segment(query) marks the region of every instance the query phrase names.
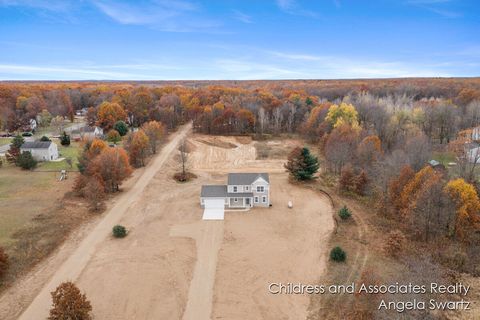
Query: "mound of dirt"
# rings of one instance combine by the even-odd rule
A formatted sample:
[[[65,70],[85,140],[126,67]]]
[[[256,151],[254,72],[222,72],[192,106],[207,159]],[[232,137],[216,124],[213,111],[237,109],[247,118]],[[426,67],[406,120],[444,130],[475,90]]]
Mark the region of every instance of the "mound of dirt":
[[[196,139],[196,141],[197,141],[210,146],[218,147],[226,149],[232,149],[237,148],[237,145],[230,142],[225,141],[217,138],[215,137],[213,137],[209,139]]]

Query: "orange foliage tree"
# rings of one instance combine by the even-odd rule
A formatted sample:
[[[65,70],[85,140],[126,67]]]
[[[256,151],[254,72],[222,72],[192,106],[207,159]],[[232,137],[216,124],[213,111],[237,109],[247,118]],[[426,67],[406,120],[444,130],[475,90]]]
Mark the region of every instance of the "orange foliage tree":
[[[166,129],[165,131],[165,127],[161,122],[155,121],[149,121],[142,126],[142,128],[149,140],[151,152],[155,155],[157,147],[158,144],[165,135]]]
[[[144,166],[145,162],[144,161],[148,153],[148,150],[150,146],[149,139],[143,130],[139,130],[136,132],[132,133],[127,136],[126,147],[130,159],[130,163],[136,167]]]
[[[120,148],[107,148],[98,155],[89,166],[88,170],[91,175],[101,179],[105,187],[105,192],[114,192],[119,190],[119,187],[124,180],[131,175],[132,169],[129,163],[128,156],[124,149]]]
[[[118,121],[122,120],[123,121],[126,119],[127,115],[125,111],[121,105],[117,103],[113,102],[109,102],[105,101],[99,106],[97,114],[97,124],[105,130],[107,131],[113,128],[114,124]]]
[[[396,213],[399,213],[402,208],[401,194],[404,188],[410,181],[414,177],[415,173],[409,165],[405,165],[401,170],[397,177],[390,180],[389,184],[388,195],[390,203],[393,205],[393,208]]]
[[[425,191],[427,191],[430,186],[436,183],[441,179],[440,175],[433,170],[430,166],[426,166],[414,175],[414,176],[405,186],[402,191],[400,195],[400,205],[401,211],[404,215],[408,216],[411,211],[416,207],[417,201]]]
[[[86,295],[81,293],[74,283],[70,282],[63,282],[57,287],[55,291],[51,293],[52,299],[52,307],[49,315],[48,320],[64,320],[68,319],[83,320],[91,320],[92,318],[91,314],[92,308],[91,303],[87,300]]]
[[[444,190],[450,197],[456,205],[456,210],[455,221],[453,227],[454,228],[453,233],[462,239],[467,239],[468,237],[467,231],[471,231],[478,230],[480,226],[480,202],[478,194],[473,185],[460,178],[451,181],[445,186]]]

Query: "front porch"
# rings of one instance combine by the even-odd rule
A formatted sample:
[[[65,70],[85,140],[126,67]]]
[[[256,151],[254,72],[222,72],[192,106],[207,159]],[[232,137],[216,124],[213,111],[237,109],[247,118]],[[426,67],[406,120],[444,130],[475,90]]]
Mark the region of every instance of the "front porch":
[[[231,208],[251,208],[253,205],[253,198],[251,197],[229,197],[228,200],[228,207]]]

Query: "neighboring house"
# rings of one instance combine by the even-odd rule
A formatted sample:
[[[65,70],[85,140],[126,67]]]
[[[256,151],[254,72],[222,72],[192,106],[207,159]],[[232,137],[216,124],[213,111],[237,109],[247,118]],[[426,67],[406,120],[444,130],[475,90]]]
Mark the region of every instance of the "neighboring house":
[[[34,159],[38,161],[49,161],[58,159],[59,154],[58,153],[58,147],[54,142],[50,141],[36,141],[32,142],[25,142],[21,147],[19,152],[23,152],[27,151],[31,153]]]
[[[204,215],[204,219],[223,219],[224,212],[224,208],[243,209],[254,207],[270,207],[270,186],[268,173],[229,173],[227,185],[203,185],[201,189],[200,202],[201,206],[205,208]]]
[[[73,130],[71,134],[72,134],[72,138],[75,140],[82,139],[91,140],[95,138],[101,138],[103,135],[103,129],[99,127],[95,126],[85,126],[77,130]]]
[[[472,144],[468,149],[468,159],[470,163],[475,163],[480,164],[480,145],[476,144]]]
[[[85,116],[87,113],[88,109],[87,108],[83,108],[81,109],[76,111],[76,115],[79,116]]]
[[[35,130],[37,127],[37,121],[34,119],[30,119],[27,125],[22,126],[21,129],[22,131],[29,132],[35,131]]]

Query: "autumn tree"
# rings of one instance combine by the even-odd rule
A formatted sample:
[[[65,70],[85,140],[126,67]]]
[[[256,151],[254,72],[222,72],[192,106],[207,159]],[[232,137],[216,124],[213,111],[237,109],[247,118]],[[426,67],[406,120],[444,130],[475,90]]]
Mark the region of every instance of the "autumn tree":
[[[89,164],[88,169],[89,174],[98,178],[104,183],[105,191],[110,193],[118,191],[122,182],[131,175],[132,169],[129,163],[128,156],[124,149],[120,148],[110,148],[106,147],[99,155],[95,157],[91,164]]]
[[[400,201],[401,213],[406,217],[412,222],[411,215],[412,211],[418,206],[419,201],[426,192],[441,179],[441,175],[433,170],[430,166],[427,166],[415,174],[413,178],[406,184],[402,191],[400,195]]]
[[[89,126],[93,126],[96,124],[97,118],[97,112],[95,108],[93,107],[89,107],[87,110],[86,117],[86,121]]]
[[[372,135],[364,138],[359,144],[356,151],[356,156],[360,166],[364,167],[369,167],[373,165],[378,161],[379,161],[383,154],[383,151],[381,146],[381,142],[378,136]]]
[[[86,295],[81,293],[74,283],[70,282],[63,282],[51,293],[52,299],[52,307],[48,319],[51,320],[91,320],[92,318],[91,314],[92,308],[91,303],[87,300]]]
[[[165,135],[165,128],[163,124],[159,122],[155,121],[150,121],[145,123],[142,127],[143,130],[149,140],[150,148],[152,153],[155,154],[157,149],[157,146],[162,139]]]
[[[107,141],[111,142],[116,144],[118,142],[122,139],[119,133],[115,129],[111,129],[107,134]]]
[[[8,162],[15,164],[17,163],[17,160],[20,154],[20,149],[22,145],[23,145],[25,141],[23,137],[19,135],[18,135],[13,138],[9,149],[6,153],[6,158]]]
[[[125,143],[125,147],[127,151],[129,156],[130,162],[134,167],[140,167],[145,165],[145,159],[148,153],[150,146],[149,138],[142,129],[138,130],[138,131],[128,134]]]
[[[312,155],[309,149],[305,147],[304,148],[296,147],[289,155],[287,164],[285,164],[285,167],[290,174],[290,176],[297,180],[309,180],[313,179],[314,175],[318,170],[319,168],[318,158]]]
[[[453,234],[464,240],[468,239],[474,231],[478,231],[480,227],[480,202],[478,194],[473,185],[460,178],[451,181],[446,185],[444,190],[456,205],[456,213],[452,228]]]
[[[91,175],[92,173],[88,171],[90,163],[104,150],[108,148],[108,146],[105,141],[96,138],[92,140],[87,140],[84,145],[81,153],[78,158],[78,162],[77,166],[81,174]]]
[[[102,205],[105,198],[105,187],[99,179],[95,177],[90,177],[83,188],[82,193],[89,203],[90,207],[93,211],[97,211]]]
[[[349,191],[353,189],[354,181],[354,172],[352,167],[350,164],[346,164],[348,165],[343,166],[340,173],[339,183],[339,187],[340,191]]]
[[[368,177],[365,171],[366,170],[361,170],[359,174],[355,177],[354,182],[354,191],[359,195],[365,195],[367,187],[367,185],[369,181]]]
[[[405,248],[406,242],[406,238],[404,234],[399,230],[395,230],[390,232],[387,236],[387,238],[384,246],[384,250],[387,255],[394,257],[398,257],[402,252]]]
[[[117,121],[122,121],[126,119],[127,115],[125,111],[121,105],[117,103],[113,102],[109,102],[105,101],[98,107],[97,118],[97,125],[101,127],[107,131],[113,128],[113,127]]]
[[[402,168],[398,176],[390,180],[389,185],[388,194],[389,200],[392,205],[395,212],[399,213],[403,206],[401,199],[401,195],[404,188],[410,181],[414,177],[415,173],[410,166],[406,165],[402,167]]]
[[[327,136],[324,148],[325,158],[330,169],[338,174],[340,170],[344,165],[353,161],[359,136],[359,131],[348,125],[343,125],[336,128]]]
[[[50,125],[52,118],[53,118],[51,114],[47,109],[43,109],[39,115],[39,120],[40,118],[39,125],[43,127],[47,127]]]
[[[56,134],[59,134],[64,131],[65,125],[65,121],[63,117],[61,116],[55,116],[51,121],[50,125],[53,129]]]
[[[355,128],[359,127],[358,120],[358,114],[354,106],[350,104],[343,102],[339,105],[334,104],[329,107],[327,115],[325,119],[332,127],[336,128],[344,125],[348,125]]]

